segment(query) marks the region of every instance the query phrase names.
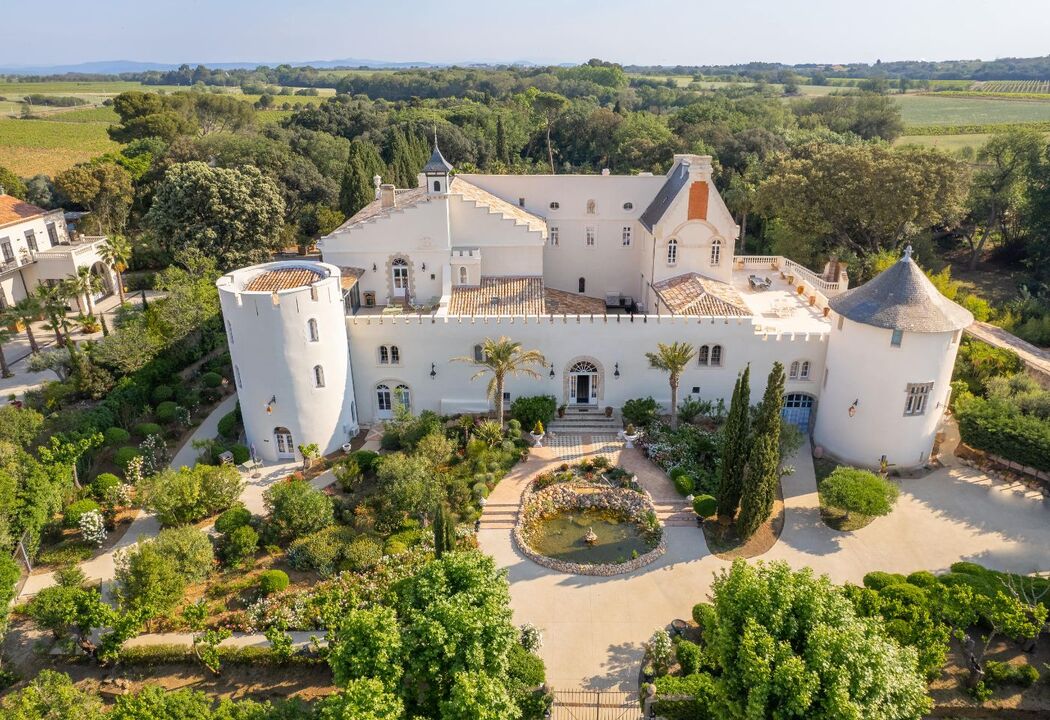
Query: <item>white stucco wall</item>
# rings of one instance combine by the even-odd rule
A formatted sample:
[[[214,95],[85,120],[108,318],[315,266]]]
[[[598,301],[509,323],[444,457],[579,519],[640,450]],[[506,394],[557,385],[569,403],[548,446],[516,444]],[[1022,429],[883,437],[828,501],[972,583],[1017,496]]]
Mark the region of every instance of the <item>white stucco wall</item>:
[[[338,267],[321,263],[290,261],[253,266],[230,273],[217,280],[222,311],[227,326],[229,347],[247,439],[264,461],[278,460],[274,428],[287,427],[293,437],[293,445],[317,443],[322,453],[333,452],[357,432],[352,407],[354,392]],[[291,267],[307,267],[321,270],[327,276],[307,286],[272,293],[242,291],[248,281],[262,271]],[[324,374],[324,387],[315,387],[314,368],[321,364]],[[310,341],[308,326],[310,318],[318,322],[318,341]]]
[[[891,464],[905,467],[917,466],[928,460],[949,392],[959,333],[904,333],[900,347],[891,346],[892,331],[851,321],[837,316],[833,320],[827,355],[827,382],[821,393],[821,401],[814,432],[814,442],[824,447],[838,459],[860,466],[877,467],[883,454]],[[934,382],[924,415],[904,416],[907,384]],[[857,400],[856,413],[851,418],[848,409]]]

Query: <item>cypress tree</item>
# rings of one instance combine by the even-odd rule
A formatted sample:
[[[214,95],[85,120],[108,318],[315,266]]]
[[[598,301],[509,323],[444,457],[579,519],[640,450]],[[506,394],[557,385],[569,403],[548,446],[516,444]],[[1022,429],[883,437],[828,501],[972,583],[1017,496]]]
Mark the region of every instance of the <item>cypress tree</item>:
[[[361,158],[351,153],[351,158],[344,171],[340,186],[339,203],[340,210],[349,218],[374,199],[374,192],[371,179],[364,167]]]
[[[109,331],[104,314],[100,312],[99,315],[101,330],[104,337],[110,335]]]
[[[769,375],[765,392],[754,427],[754,435],[748,457],[740,504],[740,514],[737,520],[737,533],[743,539],[749,538],[771,514],[780,478],[780,459],[779,454],[781,418],[785,379],[783,367],[779,362],[775,362]]]
[[[721,460],[721,472],[718,491],[718,516],[731,520],[736,513],[742,490],[744,473],[748,452],[748,439],[750,428],[750,388],[749,379],[750,369],[749,364],[737,379],[722,437]]]
[[[444,553],[445,547],[445,513],[443,504],[438,503],[435,509],[432,527],[434,539],[435,558],[441,558]]]
[[[505,131],[502,114],[497,114],[496,121],[496,134],[495,138],[496,150],[496,156],[497,160],[504,163],[508,163],[508,159],[506,141]]]

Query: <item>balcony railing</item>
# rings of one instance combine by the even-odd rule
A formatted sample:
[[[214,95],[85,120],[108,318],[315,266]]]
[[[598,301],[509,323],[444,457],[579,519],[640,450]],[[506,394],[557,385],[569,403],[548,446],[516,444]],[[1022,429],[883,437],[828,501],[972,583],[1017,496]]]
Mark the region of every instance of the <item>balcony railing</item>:
[[[837,281],[829,281],[798,263],[782,256],[736,256],[735,261],[738,268],[743,269],[758,268],[775,269],[804,281],[816,289],[825,293],[836,294],[848,289],[848,277],[844,271]]]

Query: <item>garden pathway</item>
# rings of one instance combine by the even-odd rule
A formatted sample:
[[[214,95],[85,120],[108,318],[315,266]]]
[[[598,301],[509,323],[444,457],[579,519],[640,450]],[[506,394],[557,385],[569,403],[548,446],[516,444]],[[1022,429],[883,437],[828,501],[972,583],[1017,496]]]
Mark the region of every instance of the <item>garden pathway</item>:
[[[605,578],[562,574],[536,565],[515,551],[510,535],[521,492],[530,477],[555,462],[548,452],[536,449],[527,463],[520,465],[494,489],[483,516],[479,540],[482,549],[508,570],[515,623],[531,622],[543,630],[544,644],[541,650],[550,684],[560,689],[635,689],[643,643],[657,627],[665,627],[673,618],[689,618],[693,604],[707,599],[714,574],[730,564],[710,554],[701,530],[676,509],[683,505],[664,474],[635,450],[621,450],[620,463],[635,472],[671,521],[664,523],[668,552],[652,564],[633,573]],[[797,470],[783,481],[786,522],[781,538],[761,559],[785,561],[797,568],[809,566],[839,582],[859,582],[868,571],[945,571],[953,561],[970,560],[998,569],[1025,573],[1050,569],[1050,501],[1022,487],[993,482],[981,473],[965,466],[945,467],[922,478],[901,480],[901,497],[892,513],[855,532],[835,532],[821,521],[809,445],[804,445],[790,462]]]

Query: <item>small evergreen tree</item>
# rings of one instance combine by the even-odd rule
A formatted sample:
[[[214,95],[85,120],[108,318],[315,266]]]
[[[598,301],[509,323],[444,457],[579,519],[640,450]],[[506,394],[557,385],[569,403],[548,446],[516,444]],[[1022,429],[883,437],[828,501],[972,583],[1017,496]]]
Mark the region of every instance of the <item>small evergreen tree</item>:
[[[433,523],[433,529],[435,552],[435,557],[440,558],[447,552],[452,552],[455,548],[455,525],[449,515],[444,503],[438,503],[435,509]]]
[[[340,209],[349,218],[374,199],[375,194],[373,180],[376,175],[382,176],[386,169],[375,145],[365,140],[355,139],[350,144],[347,164],[341,182],[339,200]]]
[[[495,138],[496,150],[496,158],[501,162],[507,163],[508,159],[505,130],[502,115],[497,113],[496,124],[496,132]]]
[[[755,425],[743,483],[737,529],[738,534],[745,539],[751,536],[771,514],[779,481],[779,442],[785,378],[783,367],[780,362],[775,362],[767,380],[767,386]]]
[[[748,439],[750,427],[750,386],[749,382],[750,366],[748,365],[737,379],[722,437],[721,462],[718,495],[718,515],[731,520],[735,515],[739,505],[748,453]]]

